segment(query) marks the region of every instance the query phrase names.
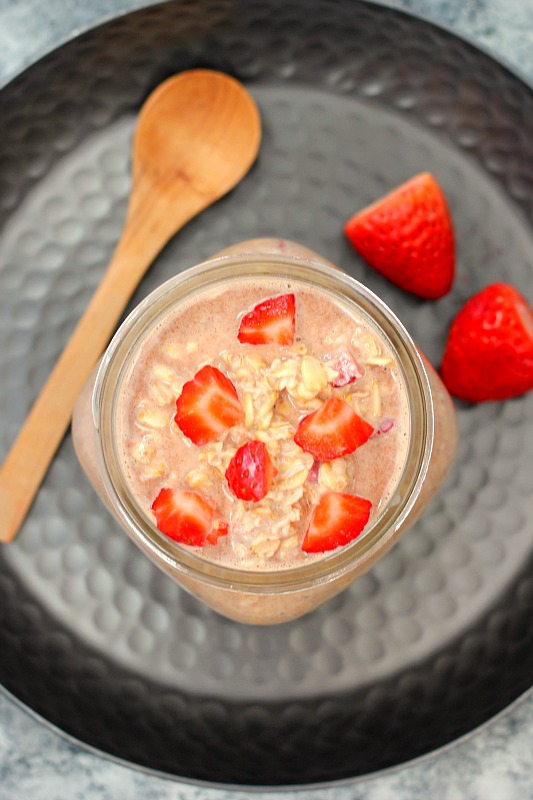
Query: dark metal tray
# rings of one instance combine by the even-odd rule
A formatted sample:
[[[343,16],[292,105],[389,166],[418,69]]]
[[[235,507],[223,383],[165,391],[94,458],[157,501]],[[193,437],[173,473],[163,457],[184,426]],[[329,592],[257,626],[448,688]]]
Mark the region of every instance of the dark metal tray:
[[[173,274],[240,240],[267,235],[291,238],[323,254],[377,291],[402,319],[435,365],[439,363],[448,322],[467,296],[495,279],[509,280],[530,298],[533,294],[533,96],[530,88],[492,58],[447,32],[405,14],[354,0],[230,2],[181,0],[129,14],[80,37],[37,63],[0,92],[0,456],[4,455],[102,273],[120,233],[129,187],[129,149],[137,111],[150,90],[168,75],[197,65],[234,73],[254,93],[263,115],[264,137],[259,160],[247,179],[229,196],[187,226],[156,261],[133,301]],[[17,541],[0,549],[0,683],[14,698],[69,736],[112,758],[180,778],[236,785],[298,785],[352,779],[404,763],[450,743],[489,720],[531,688],[533,671],[532,483],[532,395],[507,402],[472,406],[459,403],[460,445],[456,464],[444,488],[421,521],[376,568],[336,599],[300,621],[274,628],[250,628],[224,620],[183,593],[146,561],[105,513],[76,463],[70,436],[66,437]],[[343,239],[342,224],[354,211],[415,172],[432,170],[446,191],[456,223],[459,272],[451,295],[433,304],[404,295],[365,267]]]

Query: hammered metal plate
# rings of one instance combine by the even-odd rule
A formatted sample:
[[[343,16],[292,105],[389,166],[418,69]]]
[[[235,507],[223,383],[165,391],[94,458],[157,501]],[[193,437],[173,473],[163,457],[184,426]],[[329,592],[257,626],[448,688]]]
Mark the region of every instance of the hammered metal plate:
[[[129,188],[129,150],[137,112],[148,92],[169,75],[192,66],[208,66],[236,74],[255,96],[263,117],[264,137],[258,162],[239,188],[187,226],[159,257],[133,299],[134,304],[169,276],[242,239],[272,235],[299,241],[333,261],[378,292],[401,318],[435,365],[439,363],[449,320],[468,296],[492,280],[505,279],[533,297],[533,96],[530,88],[489,57],[444,31],[404,14],[360,2],[201,2],[170,2],[118,19],[73,41],[34,66],[0,92],[0,456],[4,456],[37,393],[98,282],[120,234]],[[17,541],[0,549],[0,680],[5,690],[63,732],[109,756],[179,778],[235,785],[298,785],[355,778],[398,765],[452,742],[494,716],[531,687],[533,670],[532,483],[532,395],[511,401],[474,407],[458,403],[460,442],[458,458],[446,485],[417,526],[377,566],[342,595],[300,621],[273,628],[253,628],[226,621],[178,589],[137,551],[104,511],[79,468],[67,435]],[[458,274],[452,293],[438,302],[423,302],[400,292],[365,267],[343,239],[342,224],[354,211],[422,169],[434,172],[449,198],[457,232]]]

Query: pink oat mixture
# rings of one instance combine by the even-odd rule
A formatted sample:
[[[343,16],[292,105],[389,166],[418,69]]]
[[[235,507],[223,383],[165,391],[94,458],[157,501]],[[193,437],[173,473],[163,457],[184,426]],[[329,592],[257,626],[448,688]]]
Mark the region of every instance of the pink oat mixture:
[[[125,380],[122,391],[119,434],[124,472],[133,494],[153,522],[152,504],[163,487],[179,487],[201,493],[215,501],[219,516],[229,522],[229,532],[215,543],[195,549],[208,559],[228,565],[260,570],[278,569],[305,563],[318,556],[302,552],[301,544],[312,510],[325,492],[354,493],[372,502],[371,522],[394,492],[405,461],[409,434],[406,392],[390,349],[374,328],[327,295],[294,283],[257,280],[214,289],[170,313],[141,346]],[[212,441],[198,447],[186,437],[175,422],[176,402],[185,385],[205,363],[217,368],[234,384],[243,410],[243,420]],[[343,398],[375,431],[365,444],[346,456],[319,462],[293,440],[300,421],[333,397]],[[295,342],[289,346],[241,344],[237,337],[240,319],[259,301],[290,291],[296,296]],[[256,502],[238,499],[228,486],[226,471],[238,448],[250,440],[264,442],[277,472],[267,496]]]

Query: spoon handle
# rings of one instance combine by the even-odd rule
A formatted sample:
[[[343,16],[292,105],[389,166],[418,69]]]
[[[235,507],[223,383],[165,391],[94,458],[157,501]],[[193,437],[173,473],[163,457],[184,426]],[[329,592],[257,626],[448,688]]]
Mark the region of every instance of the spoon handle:
[[[77,398],[98,359],[106,347],[127,304],[142,277],[163,246],[188,222],[230,188],[225,186],[224,191],[208,192],[175,175],[170,186],[167,175],[138,179],[134,187],[122,236],[102,280],[31,410],[0,471],[0,543],[7,543],[15,537],[27,513],[70,422]]]
[[[125,226],[113,258],[99,286],[28,416],[0,471],[0,542],[10,542],[18,531],[70,422],[78,395],[109,340],[126,305],[143,275],[163,246],[192,218],[225,194],[246,174],[256,157],[261,133],[259,114],[253,100],[233,78],[208,70],[192,70],[166,80],[146,101],[139,117],[133,148],[133,183]]]
[[[126,305],[142,276],[170,235],[165,231],[159,236],[143,236],[139,226],[131,223],[125,225],[123,234],[107,270],[97,289],[33,406],[6,458],[0,472],[0,542],[9,542],[15,537],[27,513],[58,447],[69,425],[76,400],[85,382],[112,335]],[[132,220],[138,221],[135,213]]]

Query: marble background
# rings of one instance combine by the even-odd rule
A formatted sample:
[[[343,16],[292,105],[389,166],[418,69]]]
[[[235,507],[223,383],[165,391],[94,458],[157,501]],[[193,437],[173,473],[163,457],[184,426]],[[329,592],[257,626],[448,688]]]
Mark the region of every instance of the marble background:
[[[524,699],[488,725],[444,751],[389,773],[375,776],[361,782],[305,791],[241,792],[189,785],[146,774],[103,758],[73,744],[22,709],[7,696],[0,694],[0,800],[122,800],[228,800],[249,795],[260,800],[298,800],[304,796],[310,800],[507,800],[533,800],[533,696]],[[149,0],[0,0],[0,85],[23,67],[76,33],[124,11],[150,5]],[[533,0],[382,0],[382,4],[419,14],[454,31],[492,53],[533,83]]]

